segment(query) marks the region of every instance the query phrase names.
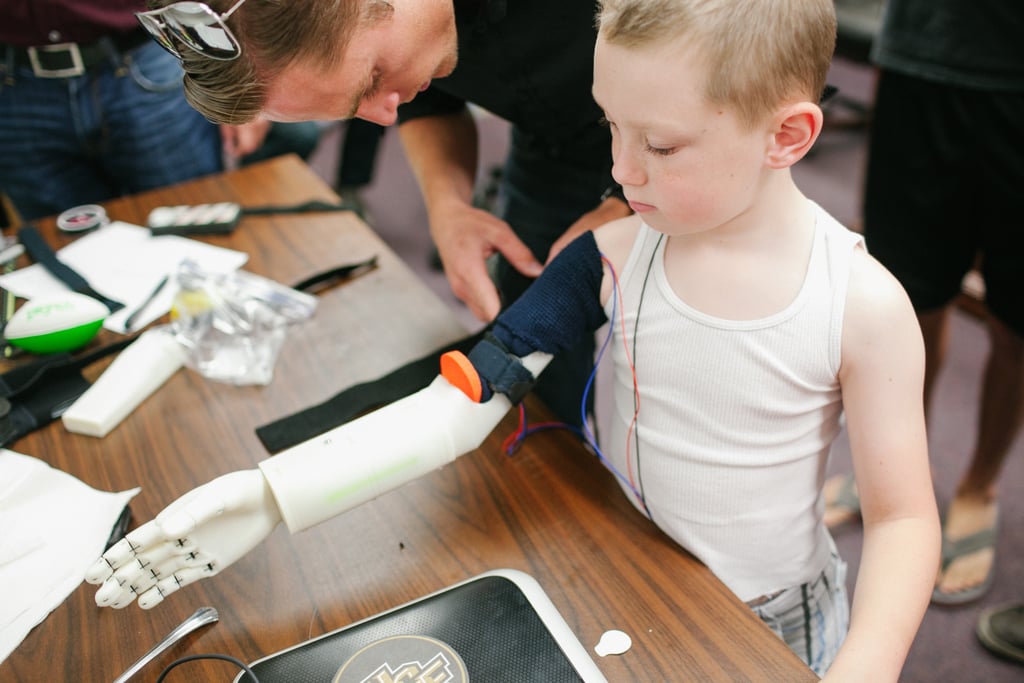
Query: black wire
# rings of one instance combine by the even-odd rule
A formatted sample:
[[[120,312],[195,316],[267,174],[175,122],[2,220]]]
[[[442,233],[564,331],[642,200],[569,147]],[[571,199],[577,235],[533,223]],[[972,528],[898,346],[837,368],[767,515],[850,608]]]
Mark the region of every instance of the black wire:
[[[655,244],[642,284],[638,302],[636,315],[634,324],[632,357],[634,372],[636,372],[638,364],[637,357],[637,342],[640,314],[648,282],[659,247],[665,236],[662,232]],[[653,516],[646,503],[640,461],[639,420],[634,428],[634,439],[636,458],[637,481],[639,485],[641,502],[648,517],[653,520]],[[634,392],[634,411],[638,412],[638,396]]]
[[[162,683],[170,671],[176,667],[182,664],[197,660],[208,659],[223,660],[234,664],[243,670],[250,678],[253,683],[259,683],[259,680],[249,667],[242,661],[230,656],[221,654],[201,654],[197,655],[191,655],[182,657],[168,665],[162,672],[155,683]]]

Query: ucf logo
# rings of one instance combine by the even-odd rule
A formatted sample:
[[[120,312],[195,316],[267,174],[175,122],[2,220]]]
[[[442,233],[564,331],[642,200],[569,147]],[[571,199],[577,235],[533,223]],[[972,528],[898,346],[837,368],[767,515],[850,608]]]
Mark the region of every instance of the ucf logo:
[[[442,641],[423,636],[396,636],[374,642],[360,650],[343,665],[334,678],[333,683],[468,683],[468,674],[464,663],[456,651]]]
[[[360,683],[449,683],[454,680],[451,664],[441,651],[434,658],[425,664],[419,662],[405,663],[394,669],[387,663],[382,664],[380,668]]]

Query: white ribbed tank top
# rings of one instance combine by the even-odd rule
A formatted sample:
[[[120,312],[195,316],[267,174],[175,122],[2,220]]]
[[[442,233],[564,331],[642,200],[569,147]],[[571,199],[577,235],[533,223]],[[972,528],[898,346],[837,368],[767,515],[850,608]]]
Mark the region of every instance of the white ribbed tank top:
[[[619,279],[624,301],[615,314],[624,312],[625,341],[622,322],[613,320],[614,406],[602,448],[606,457],[642,491],[654,522],[703,562],[743,601],[812,580],[824,566],[832,545],[822,519],[820,492],[830,445],[840,430],[841,398],[838,380],[843,316],[851,254],[861,240],[815,204],[816,228],[805,280],[797,296],[784,310],[763,319],[739,321],[714,318],[691,308],[672,291],[662,267],[665,239],[643,224]],[[623,346],[634,349],[634,330],[640,412],[627,464],[627,431],[635,409],[632,377]],[[637,311],[645,276],[647,281],[637,327]],[[641,510],[642,506],[624,484],[627,494]],[[611,299],[605,309],[611,317]]]

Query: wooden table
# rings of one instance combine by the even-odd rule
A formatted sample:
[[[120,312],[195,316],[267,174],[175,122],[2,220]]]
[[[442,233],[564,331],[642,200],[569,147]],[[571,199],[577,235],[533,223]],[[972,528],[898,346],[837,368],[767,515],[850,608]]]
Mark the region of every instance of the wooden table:
[[[134,680],[152,681],[169,662],[187,654],[224,653],[249,662],[488,571],[505,567],[523,570],[538,580],[584,646],[591,650],[606,629],[622,629],[634,638],[626,655],[594,659],[610,681],[811,681],[817,678],[708,571],[633,509],[608,473],[570,434],[555,429],[533,435],[512,458],[500,452],[500,442],[516,425],[511,413],[481,448],[432,474],[293,537],[282,525],[256,550],[217,576],[187,587],[150,612],[133,605],[120,611],[94,606],[95,586],[81,585],[0,666],[0,681],[111,681],[196,608],[210,604],[220,612],[220,622],[194,633],[151,664]],[[143,486],[131,504],[135,524],[151,519],[173,499],[220,474],[252,467],[268,455],[254,433],[254,428],[324,400],[347,386],[379,375],[465,334],[449,309],[354,215],[346,212],[246,217],[232,235],[202,239],[251,254],[245,269],[289,284],[330,267],[378,255],[379,269],[322,294],[315,317],[289,333],[269,387],[236,387],[208,381],[190,370],[181,370],[103,440],[68,433],[58,421],[16,442],[12,449],[37,457],[99,489],[114,491]],[[106,203],[111,218],[141,224],[154,206],[232,200],[248,206],[338,198],[296,157],[286,157],[236,171]],[[175,670],[168,680],[231,680],[238,670],[224,662],[202,661]],[[53,221],[39,221],[39,227],[57,249],[73,239],[56,233]],[[532,420],[544,410],[530,399],[527,403]]]

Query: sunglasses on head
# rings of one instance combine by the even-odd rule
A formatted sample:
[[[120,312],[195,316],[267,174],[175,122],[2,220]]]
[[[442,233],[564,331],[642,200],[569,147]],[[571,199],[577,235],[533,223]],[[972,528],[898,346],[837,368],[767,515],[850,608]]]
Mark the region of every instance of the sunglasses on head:
[[[149,34],[165,49],[180,60],[184,59],[178,46],[183,45],[198,53],[214,59],[226,61],[236,59],[241,53],[241,46],[225,22],[246,0],[240,0],[224,13],[218,13],[205,3],[189,1],[174,2],[162,8],[135,14],[138,20]]]

